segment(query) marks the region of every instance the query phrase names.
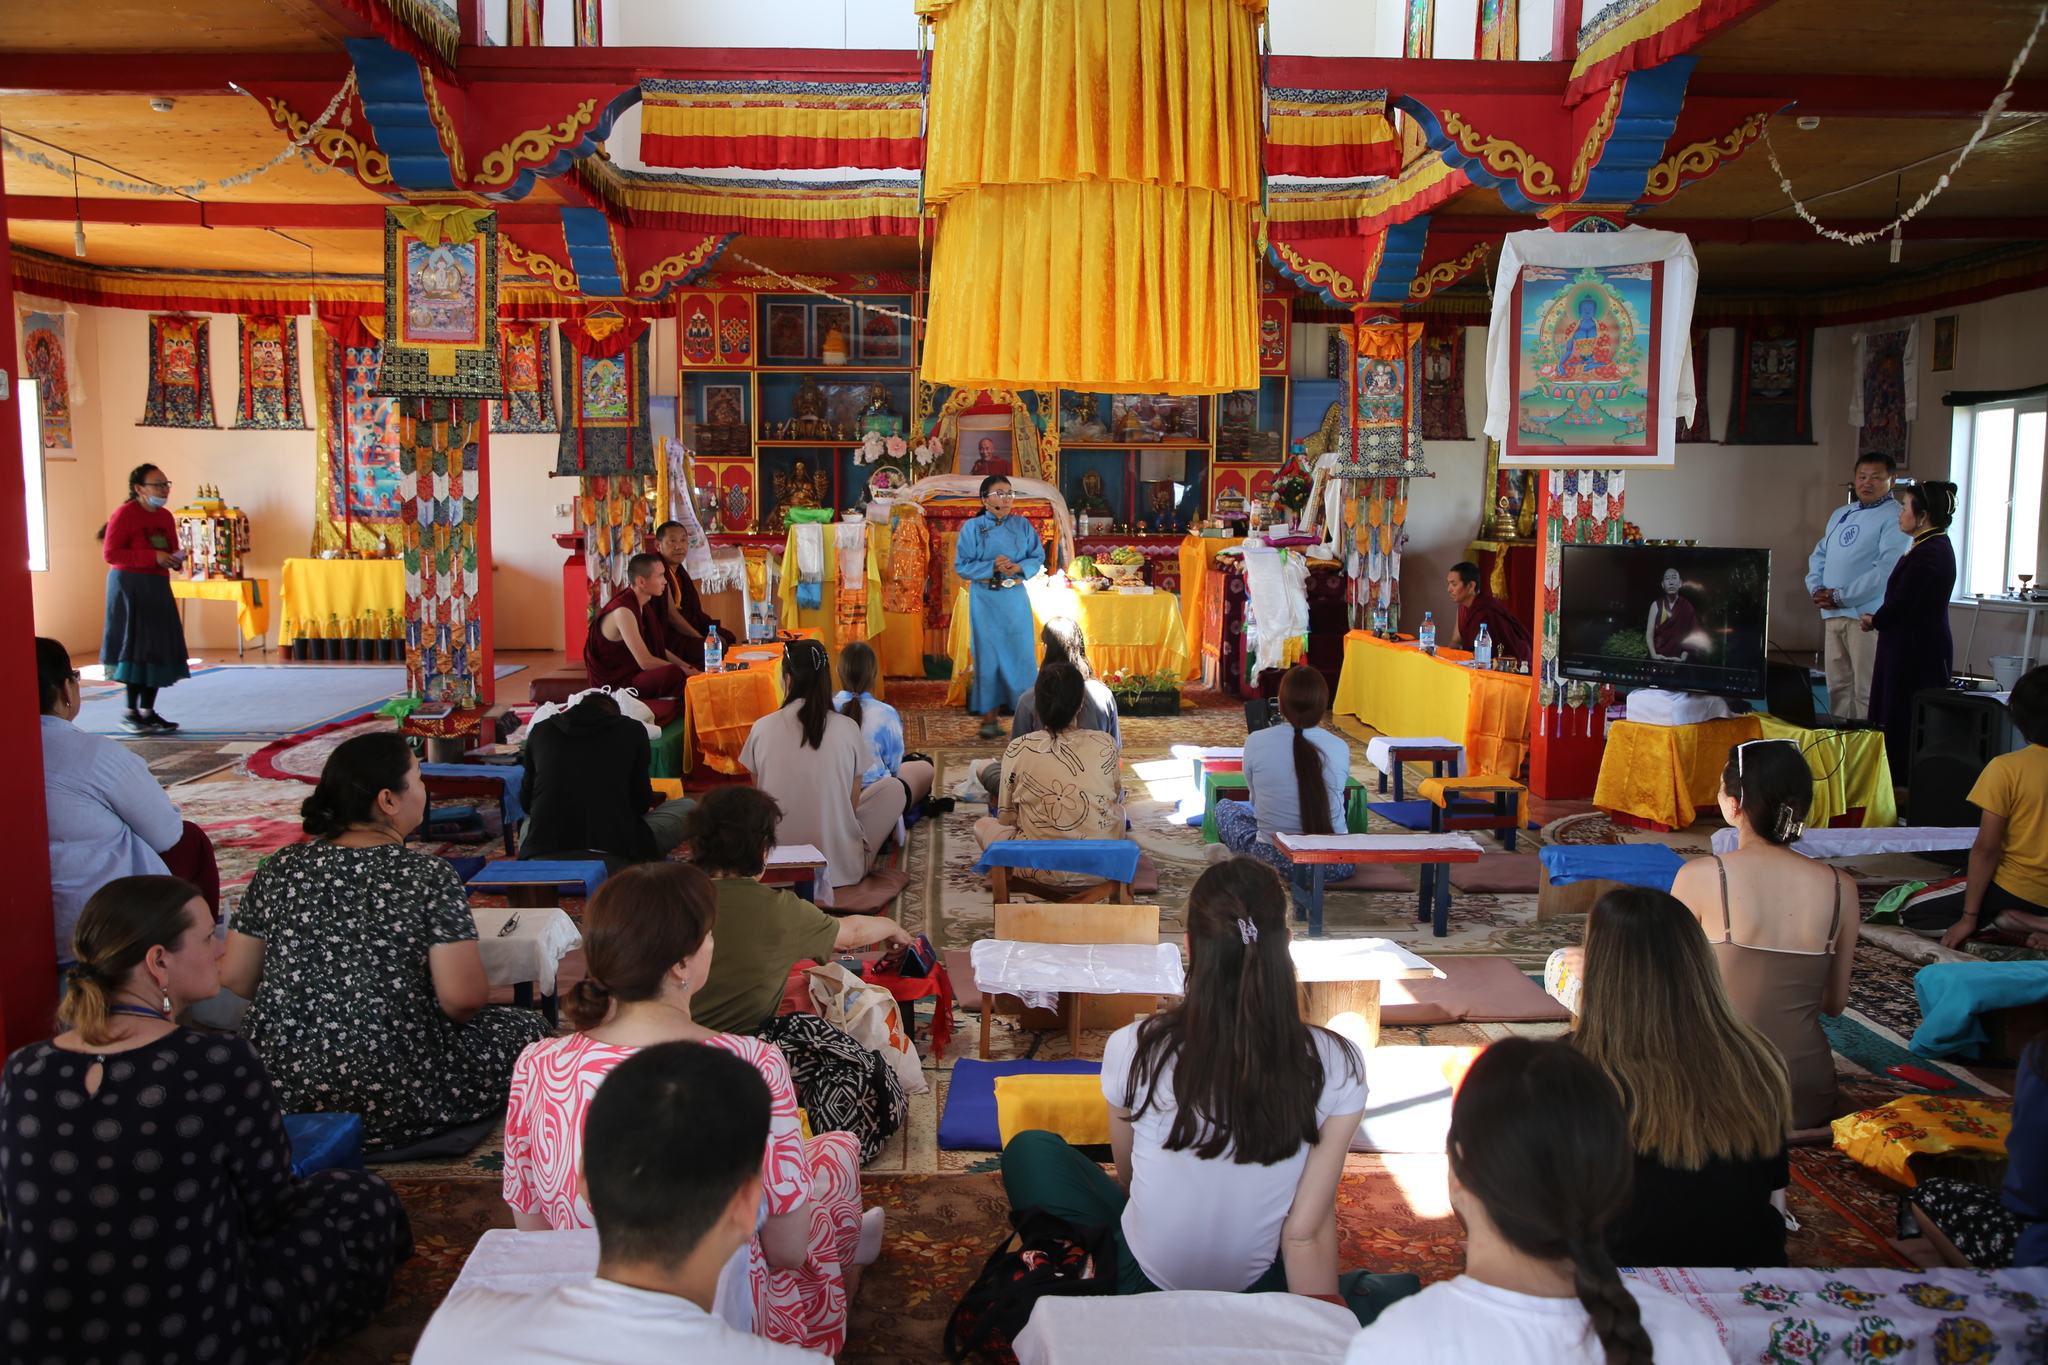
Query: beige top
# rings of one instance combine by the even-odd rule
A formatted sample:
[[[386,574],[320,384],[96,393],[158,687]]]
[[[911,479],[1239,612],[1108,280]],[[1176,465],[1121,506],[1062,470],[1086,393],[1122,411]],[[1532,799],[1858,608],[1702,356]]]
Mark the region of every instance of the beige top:
[[[819,750],[804,746],[798,705],[790,704],[754,722],[740,756],[740,762],[753,776],[757,787],[776,799],[784,815],[775,832],[778,845],[812,844],[825,854],[829,884],[836,887],[861,882],[872,857],[855,814],[853,795],[869,762],[869,750],[859,725],[839,712],[828,714]]]
[[[1015,827],[1010,837],[1038,840],[1067,839],[1122,839],[1127,837],[1120,774],[1120,752],[1115,741],[1104,732],[1071,728],[1056,735],[1040,730],[1012,740],[1004,752],[997,818],[1001,825]],[[1078,873],[1032,871],[1032,879],[1053,885],[1085,885],[1101,880]]]

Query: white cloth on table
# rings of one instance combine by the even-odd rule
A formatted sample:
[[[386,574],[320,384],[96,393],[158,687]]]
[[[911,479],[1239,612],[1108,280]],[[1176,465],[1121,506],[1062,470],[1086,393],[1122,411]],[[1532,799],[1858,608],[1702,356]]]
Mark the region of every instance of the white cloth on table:
[[[1624,1271],[1625,1280],[1662,1290],[1715,1324],[1728,1361],[1770,1360],[1788,1317],[1807,1321],[1806,1340],[1851,1344],[1870,1336],[1872,1315],[1880,1316],[1900,1352],[1883,1358],[1901,1365],[1926,1365],[1949,1360],[2018,1360],[2039,1347],[2042,1299],[2048,1298],[2048,1267],[1988,1271],[1953,1269],[1911,1270],[1848,1268],[1836,1270],[1659,1268]],[[1970,1321],[1982,1326],[1992,1341],[1971,1341]],[[1843,1289],[1878,1296],[1860,1303]],[[1657,1342],[1656,1358],[1665,1365],[1663,1342]]]
[[[1242,548],[1249,603],[1256,630],[1255,672],[1282,667],[1284,645],[1287,640],[1308,634],[1306,587],[1309,566],[1301,554],[1276,550],[1247,541]]]
[[[745,594],[747,577],[744,550],[739,546],[715,546],[710,549],[708,565],[701,575],[692,570],[693,581],[701,594],[708,594],[737,589]]]
[[[528,1232],[502,1228],[485,1230],[463,1267],[450,1293],[473,1289],[509,1294],[542,1294],[564,1286],[588,1282],[595,1274],[599,1261],[599,1235],[593,1227]],[[753,1317],[752,1294],[748,1276],[748,1249],[744,1245],[733,1253],[722,1271],[714,1297],[713,1314],[739,1331],[750,1331]]]
[[[130,875],[164,875],[167,869],[159,854],[175,847],[183,836],[183,818],[141,756],[110,738],[89,733],[58,717],[43,715],[40,724],[58,963],[74,961],[71,944],[74,926],[88,898],[107,882]]]
[[[559,907],[532,908],[471,908],[477,929],[479,954],[490,985],[536,984],[540,995],[554,996],[559,963],[583,944],[574,920]]]
[[[1876,856],[1880,854],[1962,850],[1971,847],[1977,835],[1976,827],[1921,827],[1901,826],[1866,828],[1813,828],[1787,847],[1793,851],[1815,859]],[[1711,842],[1713,853],[1724,854],[1734,851],[1739,842],[1739,832],[1725,827],[1714,831]]]
[[[821,523],[804,522],[793,526],[799,581],[807,583],[823,581],[824,527]]]
[[[985,994],[1045,991],[1090,994],[1184,994],[1185,981],[1178,948],[1170,944],[1107,944],[1085,945],[1030,943],[991,939],[974,942],[971,952],[976,988]]]
[[[1358,1326],[1355,1316],[1336,1305],[1292,1294],[1240,1294],[1211,1291],[1171,1291],[1140,1296],[1042,1297],[1034,1307],[1029,1322],[1013,1343],[1020,1365],[1097,1365],[1105,1360],[1125,1365],[1339,1365]]]
[[[843,520],[833,524],[834,545],[839,579],[837,586],[840,591],[856,592],[864,590],[866,579],[867,522],[863,521],[848,522]]]
[[[1298,983],[1404,979],[1409,972],[1422,971],[1440,979],[1446,974],[1418,955],[1389,940],[1377,938],[1341,940],[1294,939],[1289,946]]]
[[[1590,1329],[1589,1314],[1576,1297],[1548,1298],[1508,1291],[1461,1275],[1389,1305],[1373,1324],[1355,1335],[1346,1365],[1381,1365],[1392,1360],[1407,1365],[1470,1365],[1602,1365],[1606,1354]],[[1650,1286],[1624,1281],[1640,1307],[1643,1327],[1650,1337],[1657,1365],[1727,1365],[1730,1359],[1756,1359],[1724,1352],[1713,1323],[1678,1298]],[[1780,1271],[1751,1272],[1748,1278],[1775,1277]]]
[[[1734,714],[1724,698],[1716,696],[1649,688],[1632,691],[1626,701],[1626,719],[1633,723],[1667,727],[1697,724],[1730,717]]]
[[[1132,1119],[1130,1198],[1120,1221],[1126,1242],[1146,1276],[1161,1289],[1202,1289],[1236,1292],[1252,1285],[1279,1255],[1281,1230],[1311,1149],[1306,1143],[1290,1157],[1269,1165],[1235,1162],[1228,1154],[1208,1161],[1189,1150],[1165,1150],[1175,1113],[1170,1076],[1161,1076],[1143,1112]],[[1366,1072],[1359,1050],[1336,1034],[1317,1029],[1313,1034],[1326,1077],[1314,1114],[1317,1127],[1334,1115],[1361,1113],[1367,1106]],[[1101,1075],[1103,1094],[1111,1106],[1130,1110],[1147,1097],[1127,1091],[1138,1025],[1117,1029],[1105,1045]]]
[[[1462,744],[1440,737],[1402,737],[1378,736],[1368,741],[1366,755],[1368,763],[1377,770],[1391,776],[1395,770],[1396,764],[1392,751],[1397,748],[1414,747],[1450,748],[1458,751],[1458,770],[1462,772],[1464,764],[1464,753]]]

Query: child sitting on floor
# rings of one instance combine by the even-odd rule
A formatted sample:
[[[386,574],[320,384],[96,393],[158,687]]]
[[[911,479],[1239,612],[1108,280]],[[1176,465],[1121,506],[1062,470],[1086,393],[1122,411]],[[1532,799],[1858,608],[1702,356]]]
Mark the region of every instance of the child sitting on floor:
[[[2008,698],[2008,712],[2014,725],[2028,742],[2025,748],[1990,759],[1967,798],[1982,811],[1978,833],[1969,855],[1968,884],[1961,916],[1941,940],[1953,949],[1980,932],[1980,925],[1988,913],[1989,927],[2024,936],[2027,947],[2048,950],[2048,667],[2037,667],[2021,677]]]

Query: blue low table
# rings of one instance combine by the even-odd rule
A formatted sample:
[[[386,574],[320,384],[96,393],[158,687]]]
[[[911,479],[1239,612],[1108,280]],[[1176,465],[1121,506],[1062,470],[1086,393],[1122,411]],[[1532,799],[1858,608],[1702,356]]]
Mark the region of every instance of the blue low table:
[[[1013,890],[1061,903],[1089,903],[1112,898],[1119,904],[1133,904],[1131,888],[1139,864],[1140,848],[1132,840],[1040,840],[1004,839],[988,845],[973,870],[990,875],[996,904],[1007,903]],[[1095,885],[1079,887],[1057,886],[1014,874],[1020,871],[1056,871],[1102,878]]]

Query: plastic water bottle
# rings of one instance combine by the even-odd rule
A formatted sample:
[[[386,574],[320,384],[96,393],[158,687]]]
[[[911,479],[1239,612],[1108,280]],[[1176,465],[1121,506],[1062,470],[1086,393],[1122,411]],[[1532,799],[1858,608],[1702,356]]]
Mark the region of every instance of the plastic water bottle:
[[[724,648],[722,637],[715,628],[706,634],[704,642],[704,672],[715,673],[722,670]]]
[[[1493,647],[1488,627],[1482,623],[1473,644],[1474,666],[1482,671],[1492,667]]]
[[[1436,630],[1433,618],[1433,612],[1426,611],[1424,619],[1419,629],[1420,651],[1432,655],[1436,652]]]
[[[1371,623],[1372,634],[1378,638],[1385,639],[1389,632],[1389,614],[1385,602],[1376,602],[1372,610]]]

